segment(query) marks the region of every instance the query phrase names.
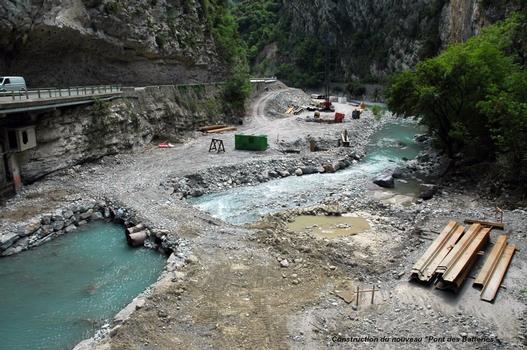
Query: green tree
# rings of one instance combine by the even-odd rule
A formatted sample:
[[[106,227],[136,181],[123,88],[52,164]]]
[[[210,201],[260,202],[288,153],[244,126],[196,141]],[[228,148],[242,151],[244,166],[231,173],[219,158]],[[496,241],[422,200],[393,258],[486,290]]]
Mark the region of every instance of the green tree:
[[[527,77],[524,68],[518,62],[518,56],[510,50],[514,45],[513,37],[523,21],[522,16],[514,16],[506,21],[489,27],[480,35],[462,44],[453,45],[437,57],[424,61],[416,66],[415,70],[399,73],[392,78],[386,92],[388,105],[395,113],[419,117],[435,137],[438,145],[451,156],[461,151],[467,155],[480,160],[493,159],[508,152],[512,152],[511,162],[521,163],[526,144],[522,140],[526,139],[525,120],[525,87],[523,83]]]
[[[245,44],[241,39],[238,30],[238,25],[231,11],[228,0],[202,0],[202,6],[206,12],[209,28],[218,47],[220,55],[227,64],[227,80],[223,91],[224,99],[227,104],[231,111],[238,115],[242,115],[244,111],[245,102],[249,95],[251,90],[251,86],[249,80],[249,70],[247,60],[247,52]]]
[[[246,67],[239,65],[235,66],[231,72],[230,77],[226,83],[223,90],[224,99],[229,105],[234,113],[241,116],[245,109],[245,103],[251,92],[251,87]]]

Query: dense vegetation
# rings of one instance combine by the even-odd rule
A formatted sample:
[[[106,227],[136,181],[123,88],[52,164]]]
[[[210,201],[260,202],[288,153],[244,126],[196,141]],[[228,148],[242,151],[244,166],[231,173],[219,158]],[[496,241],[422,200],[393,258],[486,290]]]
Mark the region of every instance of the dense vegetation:
[[[290,19],[283,13],[284,7],[282,0],[242,0],[234,7],[241,37],[247,45],[249,62],[255,74],[276,75],[282,80],[291,85],[303,87],[318,87],[324,82],[325,74],[325,48],[320,40],[315,36],[297,32],[290,34],[291,26]],[[276,54],[269,53],[274,45],[276,46]]]
[[[229,1],[225,0],[200,0],[203,11],[206,15],[208,29],[211,33],[219,49],[221,58],[228,64],[229,72],[227,82],[224,88],[224,99],[228,106],[237,114],[243,114],[245,102],[249,95],[251,88],[249,80],[249,71],[247,57],[246,47],[238,33],[238,25],[234,17],[231,12]]]
[[[525,15],[515,15],[505,21],[485,28],[480,35],[469,40],[465,43],[453,45],[438,56],[419,63],[415,69],[397,74],[392,78],[386,92],[390,109],[399,114],[419,117],[429,128],[435,138],[437,145],[446,151],[451,157],[462,155],[464,159],[471,159],[475,161],[500,161],[500,169],[506,170],[506,174],[516,179],[525,174],[527,166],[527,76],[525,56]]]
[[[241,36],[244,41],[247,45],[248,51],[248,58],[251,63],[255,62],[258,55],[264,48],[265,45],[274,41],[281,35],[278,29],[279,17],[279,12],[282,6],[280,0],[262,0],[258,1],[250,0],[244,0],[237,5],[234,9]]]
[[[358,97],[363,87],[361,83],[377,83],[385,70],[393,69],[387,66],[392,55],[401,60],[409,44],[405,42],[394,42],[394,38],[404,38],[421,42],[422,46],[417,55],[421,58],[426,58],[436,55],[441,45],[439,30],[442,9],[447,0],[435,0],[415,4],[415,13],[408,13],[408,9],[395,5],[379,5],[379,2],[364,2],[356,13],[337,1],[330,1],[334,7],[326,14],[318,11],[325,6],[320,3],[308,4],[304,1],[262,0],[242,0],[236,2],[235,11],[242,39],[247,43],[249,62],[254,74],[276,75],[290,85],[301,87],[320,87],[324,83],[327,72],[331,81],[351,84],[352,89],[360,88],[352,93]],[[402,47],[393,49],[395,44]]]

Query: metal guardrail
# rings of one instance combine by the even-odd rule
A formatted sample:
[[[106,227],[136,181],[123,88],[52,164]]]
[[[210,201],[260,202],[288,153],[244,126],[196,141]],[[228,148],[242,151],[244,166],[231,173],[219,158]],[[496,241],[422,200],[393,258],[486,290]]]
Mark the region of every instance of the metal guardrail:
[[[253,83],[270,83],[278,81],[276,77],[272,77],[270,78],[250,78],[250,82]]]
[[[66,97],[94,96],[99,95],[118,93],[122,92],[122,87],[119,85],[98,85],[94,86],[83,86],[63,88],[41,88],[33,90],[0,92],[0,97],[10,97],[10,101],[37,99],[50,99]],[[4,102],[8,102],[5,99]]]
[[[40,99],[49,99],[66,97],[87,96],[92,96],[96,95],[118,93],[123,92],[123,89],[121,85],[95,85],[93,86],[77,86],[65,88],[59,88],[55,87],[32,89],[34,90],[14,91],[0,92],[0,98],[4,98],[3,102],[9,102],[5,97],[10,97],[10,101],[16,101]],[[225,84],[225,82],[210,82],[208,83],[200,83],[180,84],[172,85],[177,87],[207,85],[218,85]],[[276,77],[272,77],[268,78],[250,78],[250,83],[267,83],[277,81]]]

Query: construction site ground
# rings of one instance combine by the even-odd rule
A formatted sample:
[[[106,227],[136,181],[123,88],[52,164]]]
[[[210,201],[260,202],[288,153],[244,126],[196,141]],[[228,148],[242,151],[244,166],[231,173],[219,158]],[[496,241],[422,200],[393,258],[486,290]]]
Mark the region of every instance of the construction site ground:
[[[448,221],[453,219],[461,222],[468,217],[494,219],[494,204],[478,196],[477,189],[460,188],[455,184],[445,185],[433,199],[403,206],[378,200],[370,186],[350,189],[348,193],[337,194],[309,211],[317,209],[353,213],[368,220],[371,229],[356,235],[329,239],[318,238],[306,233],[294,233],[284,228],[288,218],[305,210],[300,209],[267,217],[252,225],[234,226],[212,217],[165,191],[161,184],[169,177],[191,174],[214,167],[260,160],[293,157],[310,157],[306,140],[308,136],[336,147],[338,136],[344,127],[349,128],[352,147],[365,147],[369,129],[382,125],[368,110],[361,120],[339,124],[307,123],[301,119],[312,112],[294,116],[271,116],[266,112],[285,94],[296,94],[299,100],[306,98],[301,91],[285,88],[264,93],[253,101],[250,114],[237,132],[269,135],[270,149],[266,152],[234,152],[234,131],[215,136],[196,134],[172,149],[160,149],[153,145],[139,154],[125,154],[109,157],[54,174],[28,187],[0,211],[0,218],[9,221],[23,220],[83,197],[109,198],[134,211],[148,225],[165,229],[182,241],[181,251],[177,252],[188,263],[170,278],[159,279],[143,304],[122,324],[97,342],[97,349],[314,349],[339,348],[368,349],[511,349],[526,348],[527,302],[526,263],[527,209],[505,210],[503,219],[511,241],[517,244],[518,249],[494,303],[481,302],[470,276],[458,295],[407,281],[412,266]],[[339,292],[353,292],[355,288],[370,289],[374,286],[379,289],[371,306],[369,294],[364,295],[357,307],[338,296]],[[208,153],[211,137],[223,139],[227,152],[223,154]],[[337,110],[349,113],[355,107],[345,104],[336,104]],[[283,153],[284,148],[300,147],[301,154]],[[498,233],[493,232],[491,242]]]

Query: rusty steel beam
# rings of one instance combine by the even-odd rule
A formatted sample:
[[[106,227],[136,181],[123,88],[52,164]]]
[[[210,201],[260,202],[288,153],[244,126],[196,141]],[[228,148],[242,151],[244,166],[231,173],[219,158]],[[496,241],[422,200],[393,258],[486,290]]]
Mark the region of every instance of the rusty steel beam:
[[[486,227],[491,227],[489,228],[495,229],[504,230],[505,226],[505,224],[500,222],[494,222],[484,221],[473,219],[466,219],[465,218],[464,223],[469,224],[479,224]]]
[[[483,266],[472,285],[478,287],[483,287],[487,284],[495,269],[503,253],[507,246],[507,235],[500,235],[497,239],[494,245]]]
[[[483,270],[479,273],[484,275],[480,278],[479,274],[476,280],[478,282],[484,281],[483,287],[481,293],[481,300],[490,302],[494,300],[509,266],[516,249],[515,245],[506,243],[507,236],[499,236],[506,239],[502,239],[503,243],[499,246],[496,244],[485,264]]]
[[[439,276],[439,281],[436,285],[437,288],[443,289],[448,288],[456,291],[463,283],[473,265],[476,261],[478,257],[478,253],[484,246],[487,242],[490,234],[491,228],[483,228],[478,224],[473,224],[466,233],[450,252],[440,265],[436,271]]]
[[[472,224],[467,231],[459,241],[439,265],[435,272],[440,274],[444,274],[448,268],[454,264],[455,260],[459,259],[466,248],[474,238],[477,234],[481,228],[481,225],[477,224]]]
[[[424,282],[430,282],[436,273],[436,270],[441,262],[448,254],[464,233],[464,227],[459,225],[456,221],[450,221],[440,234],[429,247],[422,257],[420,258],[412,268],[411,279],[417,279]]]

